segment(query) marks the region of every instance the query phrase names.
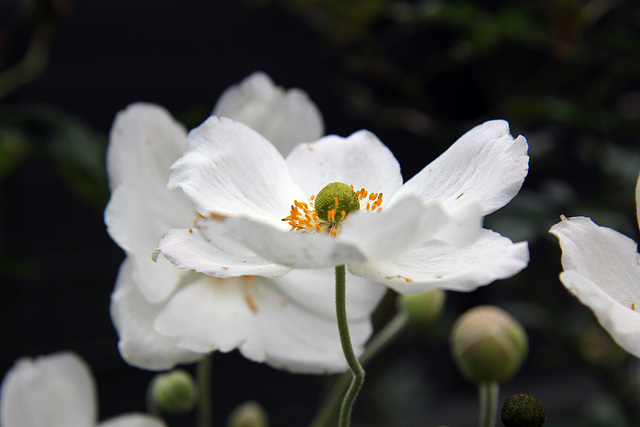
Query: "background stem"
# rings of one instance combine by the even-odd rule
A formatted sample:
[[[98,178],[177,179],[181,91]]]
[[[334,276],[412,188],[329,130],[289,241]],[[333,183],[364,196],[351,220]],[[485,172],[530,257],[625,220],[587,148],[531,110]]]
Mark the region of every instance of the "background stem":
[[[487,382],[479,384],[479,401],[480,405],[479,420],[479,427],[494,427],[497,411],[499,388],[499,384],[496,382]]]

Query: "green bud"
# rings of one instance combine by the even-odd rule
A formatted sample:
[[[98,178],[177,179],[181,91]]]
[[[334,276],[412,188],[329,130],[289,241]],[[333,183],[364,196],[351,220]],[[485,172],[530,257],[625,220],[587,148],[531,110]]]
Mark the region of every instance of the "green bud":
[[[237,407],[230,415],[227,420],[226,427],[268,427],[269,424],[266,412],[260,404],[254,401],[248,401]]]
[[[418,324],[423,325],[429,324],[438,318],[441,314],[443,310],[446,297],[446,291],[439,289],[435,289],[415,295],[400,295],[397,300],[398,308],[403,311],[409,316],[410,320]]]
[[[488,305],[475,307],[462,314],[456,321],[453,326],[450,338],[450,344],[453,358],[460,372],[466,379],[475,384],[490,382],[502,383],[508,381],[518,370],[526,357],[528,345],[526,332],[519,322],[503,310],[497,307]]]
[[[360,209],[360,205],[358,196],[350,186],[341,182],[334,182],[325,186],[315,197],[314,206],[316,212],[319,218],[331,222],[339,222],[351,212],[356,211]],[[329,213],[333,210],[333,214]]]
[[[164,412],[172,414],[180,414],[190,412],[194,407],[197,399],[194,381],[190,374],[183,370],[178,369],[167,373],[156,375],[151,383],[151,395],[156,406]]]
[[[505,427],[540,427],[546,422],[546,415],[544,407],[540,401],[534,397],[526,394],[518,394],[509,398],[505,403],[501,412],[501,420]]]

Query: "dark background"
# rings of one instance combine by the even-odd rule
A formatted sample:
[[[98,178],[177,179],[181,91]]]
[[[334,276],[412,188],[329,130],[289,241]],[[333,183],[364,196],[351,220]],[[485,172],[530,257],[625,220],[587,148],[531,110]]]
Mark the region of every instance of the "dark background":
[[[470,294],[449,294],[445,314],[428,334],[412,329],[371,365],[363,394],[356,405],[355,421],[361,426],[476,425],[476,390],[457,374],[449,356],[446,337],[454,317],[476,304],[491,303],[507,309],[525,325],[531,337],[530,355],[521,372],[502,389],[501,400],[514,393],[533,393],[548,407],[548,426],[638,426],[638,363],[615,346],[586,309],[568,295],[556,277],[561,270],[558,243],[546,232],[562,215],[584,215],[637,239],[634,193],[640,162],[637,140],[640,128],[640,79],[639,8],[634,1],[406,1],[188,1],[4,0],[0,5],[0,357],[0,374],[18,358],[71,349],[87,360],[97,377],[101,419],[124,412],[144,410],[145,388],[154,374],[129,367],[120,359],[108,310],[109,298],[123,254],[106,233],[101,214],[108,199],[103,153],[114,114],[134,101],[162,104],[190,128],[207,117],[220,92],[256,70],[266,71],[280,86],[303,88],[323,113],[327,133],[346,135],[364,127],[373,131],[394,151],[408,179],[471,127],[493,118],[509,119],[513,135],[524,134],[530,143],[530,173],[520,194],[505,208],[487,218],[487,226],[515,240],[529,240],[532,259],[528,270]],[[213,365],[213,413],[218,426],[235,406],[251,398],[265,405],[274,426],[304,426],[311,418],[327,382],[321,377],[292,375],[250,362],[235,354],[215,354]],[[393,312],[392,300],[375,317],[380,326]],[[172,425],[189,425],[189,417],[172,420]]]

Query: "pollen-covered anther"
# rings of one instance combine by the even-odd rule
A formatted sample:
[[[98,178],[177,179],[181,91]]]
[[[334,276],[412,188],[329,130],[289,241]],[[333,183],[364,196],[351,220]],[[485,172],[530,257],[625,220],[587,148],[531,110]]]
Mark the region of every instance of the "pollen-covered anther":
[[[361,210],[365,202],[364,211],[381,211],[382,193],[369,193],[363,188],[354,192],[353,187],[340,182],[332,182],[319,191],[317,195],[312,195],[308,203],[296,201],[291,206],[290,215],[282,219],[290,225],[292,231],[312,231],[329,234],[333,236],[337,235],[342,223],[351,212]]]

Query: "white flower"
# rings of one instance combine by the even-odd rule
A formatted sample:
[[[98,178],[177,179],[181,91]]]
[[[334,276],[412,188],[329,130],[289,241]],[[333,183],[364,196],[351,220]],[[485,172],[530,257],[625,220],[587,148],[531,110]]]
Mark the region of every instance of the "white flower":
[[[566,288],[584,304],[592,310],[603,327],[620,346],[635,356],[640,358],[640,281],[640,256],[637,251],[637,242],[612,229],[599,226],[588,217],[562,217],[562,221],[551,228],[550,232],[558,238],[561,246],[563,271],[560,275],[560,279]],[[640,210],[640,176],[636,191],[636,208]]]
[[[482,217],[502,207],[517,194],[528,171],[527,143],[524,137],[512,138],[506,121],[490,121],[476,127],[463,136],[443,154],[404,185],[398,162],[389,150],[369,131],[360,131],[347,138],[326,136],[313,143],[301,143],[285,158],[261,135],[236,120],[213,116],[188,134],[187,152],[172,166],[170,188],[182,188],[201,216],[193,228],[172,230],[162,238],[158,251],[180,268],[224,278],[230,269],[236,274],[253,274],[272,277],[291,269],[322,268],[347,264],[351,273],[386,285],[401,293],[412,294],[435,288],[469,291],[498,279],[512,276],[528,264],[527,242],[516,243],[480,226]]]
[[[109,427],[161,427],[166,426],[162,421],[152,416],[141,414],[126,414],[111,418],[98,424],[97,420],[98,416],[96,388],[90,369],[80,357],[70,352],[61,352],[46,356],[41,356],[33,360],[29,358],[20,358],[7,373],[0,388],[0,424],[4,427],[90,427],[94,426]]]
[[[119,273],[112,299],[111,314],[120,338],[119,347],[122,356],[129,364],[146,369],[159,370],[198,360],[207,352],[218,350],[225,352],[238,348],[245,357],[291,371],[312,372],[341,371],[346,367],[340,347],[334,309],[333,271],[297,272],[273,279],[253,276],[267,271],[272,276],[283,275],[289,269],[269,264],[239,269],[229,264],[223,280],[177,269],[164,259],[151,260],[151,254],[164,232],[177,227],[192,227],[198,216],[191,203],[179,189],[171,191],[167,189],[170,165],[181,156],[186,146],[186,131],[162,107],[138,103],[119,113],[112,128],[107,163],[112,195],[105,212],[105,220],[110,235],[127,254]],[[314,105],[302,91],[294,89],[286,91],[275,86],[264,73],[255,73],[222,95],[215,108],[216,113],[239,118],[258,131],[269,135],[286,151],[293,135],[299,141],[318,139],[323,131],[322,118]],[[368,282],[359,278],[348,294],[352,311],[350,321],[356,347],[359,352],[372,331],[369,317],[384,293],[383,287],[372,289]],[[241,254],[245,251],[230,239],[216,241],[227,249]]]

